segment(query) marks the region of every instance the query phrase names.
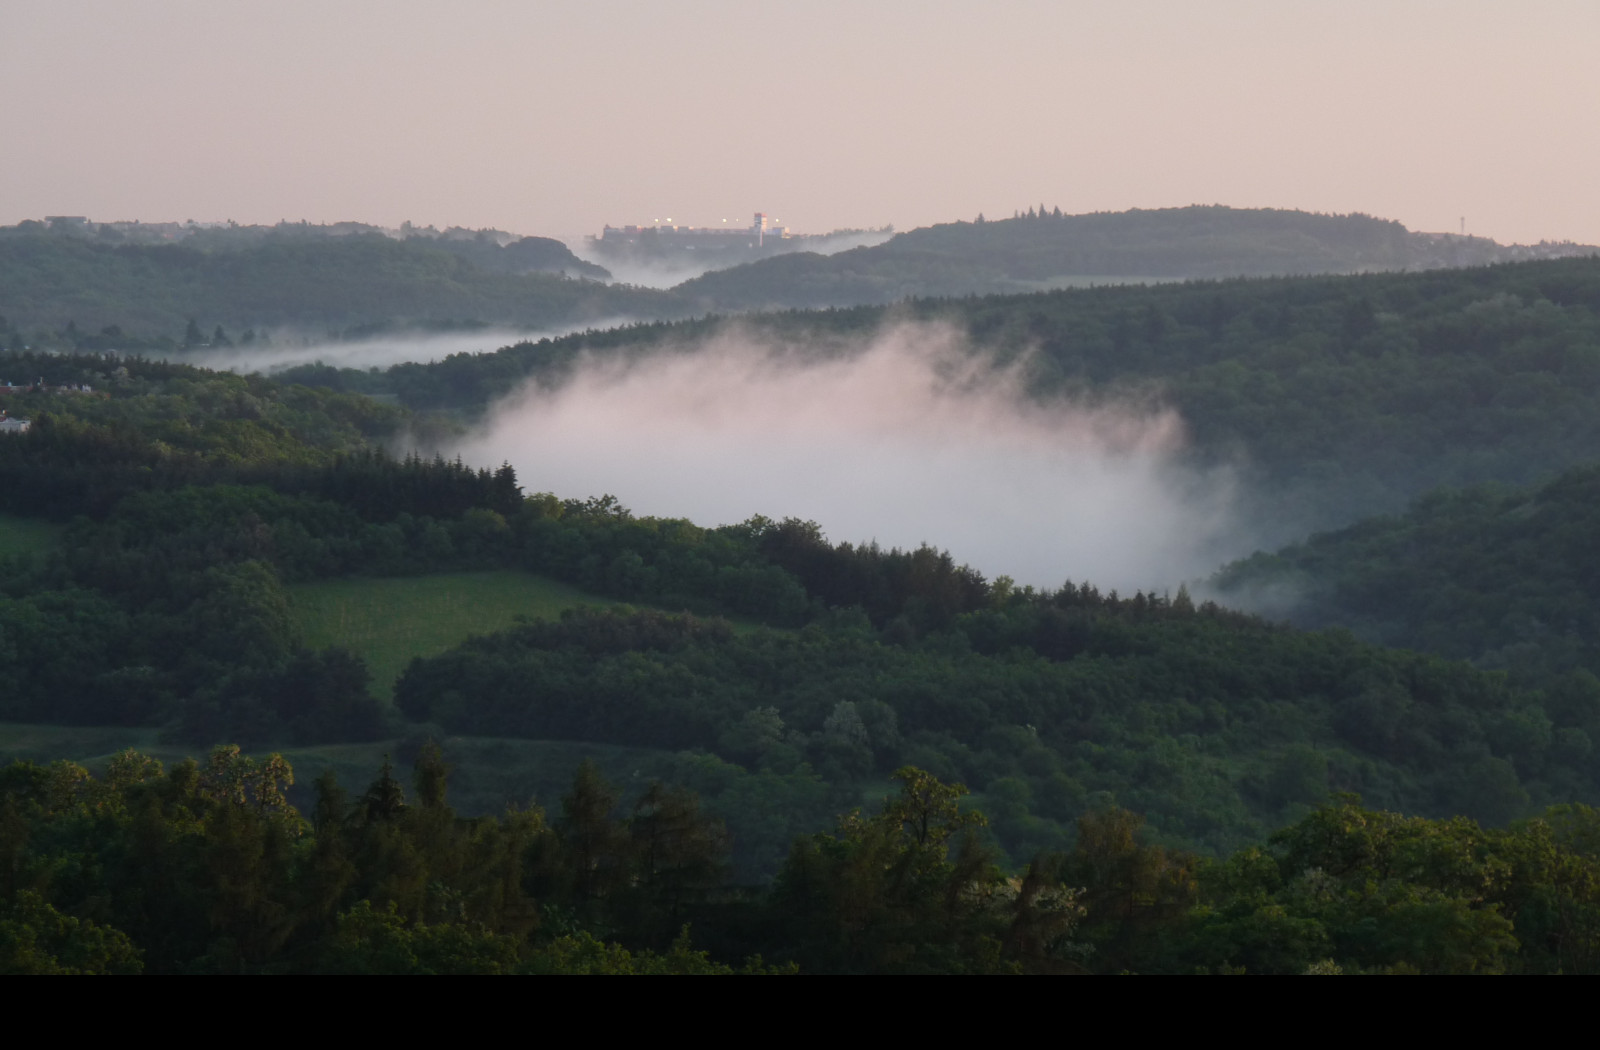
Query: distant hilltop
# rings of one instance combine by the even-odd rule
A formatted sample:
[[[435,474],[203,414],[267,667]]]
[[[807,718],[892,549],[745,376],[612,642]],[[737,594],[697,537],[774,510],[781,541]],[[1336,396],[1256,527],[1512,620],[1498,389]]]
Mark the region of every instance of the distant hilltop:
[[[309,337],[391,325],[490,324],[525,329],[564,328],[623,318],[680,316],[688,310],[656,291],[613,287],[606,268],[578,258],[559,240],[487,230],[404,226],[389,229],[363,223],[246,225],[234,223],[96,222],[80,216],[54,216],[0,227],[0,346],[66,344],[78,349],[151,350],[157,342],[193,346],[202,341],[186,333],[192,321],[203,333],[285,331]]]
[[[798,234],[765,212],[755,212],[751,224],[743,227],[724,225],[702,227],[670,224],[605,226],[601,234],[587,238],[586,253],[613,268],[655,266],[667,271],[683,271],[683,277],[711,270],[726,269],[769,257],[797,252],[812,252],[824,255],[866,244],[883,243],[895,234],[892,226],[868,230],[837,230],[822,234]]]
[[[213,221],[156,221],[124,220],[100,221],[84,216],[57,215],[38,220],[25,220],[12,227],[0,228],[2,233],[28,233],[49,232],[97,238],[114,243],[178,243],[195,239],[212,243],[261,239],[286,236],[329,237],[379,235],[399,240],[414,238],[452,242],[490,242],[502,247],[520,239],[519,235],[492,228],[477,229],[454,227],[417,226],[409,222],[393,227],[353,221],[322,223],[283,220],[274,224],[242,225],[231,220]]]
[[[386,326],[499,325],[527,331],[784,308],[867,306],[918,298],[1019,293],[1106,284],[1451,268],[1594,255],[1600,248],[1568,242],[1505,246],[1485,237],[1411,231],[1398,222],[1370,216],[1210,205],[1070,215],[1040,206],[1005,219],[951,222],[896,234],[891,228],[800,235],[763,212],[741,227],[612,226],[576,245],[588,258],[580,258],[562,241],[485,229],[297,223],[100,222],[66,214],[0,228],[0,337],[24,345],[66,344],[82,349],[136,349],[132,334],[191,346],[190,321],[206,332],[286,331],[301,334],[389,330]]]
[[[977,219],[913,229],[880,244],[826,256],[799,252],[705,275],[679,286],[677,291],[718,310],[883,304],[913,297],[1026,292],[1094,284],[1434,269],[1590,255],[1600,248],[1567,242],[1507,246],[1479,236],[1411,232],[1399,222],[1361,214],[1333,215],[1283,209],[1245,209],[1214,205],[1075,214],[1040,206],[1001,220]]]
[[[231,220],[200,222],[194,220],[149,222],[134,220],[95,221],[85,216],[56,215],[0,228],[0,241],[43,236],[106,249],[177,246],[218,256],[274,245],[343,242],[377,238],[418,247],[434,247],[464,259],[486,272],[517,274],[557,274],[594,280],[610,280],[611,274],[601,266],[576,257],[560,239],[527,237],[497,229],[421,226],[406,222],[395,228],[353,221],[314,224],[305,221],[242,225]]]

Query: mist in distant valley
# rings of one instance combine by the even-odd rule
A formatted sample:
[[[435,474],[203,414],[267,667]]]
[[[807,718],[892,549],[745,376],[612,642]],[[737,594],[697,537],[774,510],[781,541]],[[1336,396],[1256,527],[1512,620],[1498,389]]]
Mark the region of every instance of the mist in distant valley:
[[[406,362],[431,363],[457,353],[487,352],[514,344],[561,336],[592,329],[605,329],[633,323],[631,318],[609,318],[577,324],[536,330],[489,328],[436,333],[409,332],[347,340],[313,339],[276,332],[270,340],[250,344],[179,351],[167,356],[172,360],[220,371],[269,374],[316,362],[338,368],[381,369]]]
[[[1236,510],[1237,487],[1229,470],[1200,471],[1181,465],[1186,429],[1176,412],[1146,400],[1041,403],[1025,396],[1017,368],[997,368],[948,327],[900,323],[856,344],[827,350],[762,342],[735,327],[703,343],[629,362],[589,359],[558,390],[530,386],[495,406],[484,425],[447,452],[483,466],[512,462],[525,489],[575,498],[612,493],[637,514],[688,518],[704,525],[735,523],[756,514],[816,520],[832,540],[908,547],[927,541],[992,577],[1003,574],[1035,586],[1056,587],[1069,578],[1123,591],[1173,589],[1254,548]]]
[[[573,237],[564,242],[579,259],[607,268],[616,283],[659,289],[669,289],[713,270],[727,269],[752,260],[748,259],[705,261],[686,251],[652,258],[631,257],[599,251],[590,237]],[[881,244],[895,236],[887,230],[860,230],[805,237],[802,245],[794,249],[827,256],[856,248]]]

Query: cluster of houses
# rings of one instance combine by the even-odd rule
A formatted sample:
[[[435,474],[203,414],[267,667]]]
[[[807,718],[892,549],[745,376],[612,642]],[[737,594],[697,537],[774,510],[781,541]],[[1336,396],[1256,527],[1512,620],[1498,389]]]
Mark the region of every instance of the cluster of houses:
[[[85,394],[94,394],[93,388],[87,383],[72,383],[53,386],[46,384],[42,378],[35,382],[19,384],[0,379],[0,395],[32,393]],[[27,432],[31,426],[31,420],[10,417],[7,410],[0,408],[0,434],[18,434]]]
[[[37,382],[22,384],[15,384],[5,380],[0,380],[0,394],[18,394],[34,392],[49,393],[86,394],[94,392],[92,386],[86,383],[66,384],[55,386],[50,386],[41,378]]]

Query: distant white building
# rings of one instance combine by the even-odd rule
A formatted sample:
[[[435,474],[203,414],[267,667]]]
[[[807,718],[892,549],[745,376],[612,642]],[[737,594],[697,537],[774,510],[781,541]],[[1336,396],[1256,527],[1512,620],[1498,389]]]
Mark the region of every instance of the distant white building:
[[[32,423],[28,420],[12,418],[0,411],[0,434],[18,434],[26,432],[30,429]]]

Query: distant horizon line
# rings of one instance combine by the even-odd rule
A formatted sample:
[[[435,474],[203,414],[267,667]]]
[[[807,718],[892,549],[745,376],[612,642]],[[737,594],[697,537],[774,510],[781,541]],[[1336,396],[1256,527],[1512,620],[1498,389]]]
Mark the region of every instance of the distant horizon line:
[[[503,234],[515,237],[538,237],[565,242],[600,236],[593,233],[528,233],[500,226],[440,225],[433,222],[422,224],[409,219],[394,224],[349,218],[313,221],[309,219],[243,222],[230,219],[95,219],[85,215],[59,214],[18,219],[0,229],[14,229],[33,222],[49,227],[58,222],[72,222],[94,227],[164,226],[201,230],[230,229],[272,229],[282,227],[328,228],[348,225],[366,227],[396,236],[411,230],[448,234],[453,231],[475,234]],[[1416,230],[1398,220],[1363,211],[1326,211],[1297,207],[1255,206],[1196,202],[1184,205],[1141,206],[1060,213],[1061,219],[1157,212],[1170,212],[1211,209],[1235,212],[1273,212],[1339,219],[1360,218],[1399,225],[1407,233],[1438,237],[1459,237],[1501,243],[1491,236],[1469,232],[1462,230]],[[1014,215],[988,219],[981,210],[974,218],[955,218],[899,229],[893,222],[874,227],[837,227],[823,232],[793,236],[819,237],[857,233],[902,233],[945,225],[971,224],[981,219],[985,222],[1004,222],[1026,217],[1038,206],[1030,204],[1027,211],[1016,209]],[[714,225],[697,226],[665,219],[651,221],[689,229],[742,229],[746,227],[723,226],[725,219]],[[1578,240],[1544,238],[1534,244],[1579,244]],[[642,223],[615,225],[604,223],[601,228],[649,227]],[[1513,240],[1504,246],[1518,246]]]

